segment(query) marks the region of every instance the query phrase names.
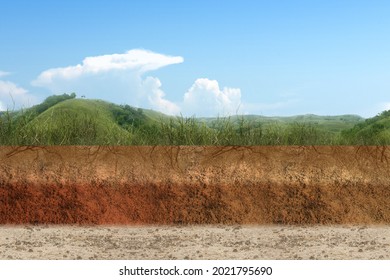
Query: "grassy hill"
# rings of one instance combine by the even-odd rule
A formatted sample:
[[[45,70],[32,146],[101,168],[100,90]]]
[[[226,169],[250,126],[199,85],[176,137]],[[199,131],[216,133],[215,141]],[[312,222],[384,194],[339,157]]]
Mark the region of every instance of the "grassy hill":
[[[26,110],[8,113],[3,113],[0,122],[0,143],[8,145],[121,145],[131,144],[133,136],[129,128],[148,123],[148,117],[144,116],[141,111],[135,109],[129,106],[120,106],[100,100],[96,100],[76,99],[73,97],[46,106],[47,101]]]
[[[156,111],[137,108],[126,105],[118,105],[100,100],[79,99],[75,98],[75,94],[67,95],[50,96],[42,103],[25,110],[13,112],[1,112],[0,117],[0,145],[333,145],[346,144],[351,145],[368,144],[390,144],[390,115],[389,111],[367,120],[355,115],[327,116],[305,115],[286,117],[268,117],[255,115],[235,116],[224,118],[189,118],[168,116]]]
[[[40,144],[47,143],[60,145],[81,144],[91,145],[95,143],[104,144],[106,143],[125,144],[127,139],[131,138],[131,134],[117,123],[110,109],[110,104],[97,100],[72,99],[64,101],[53,106],[37,116],[24,126],[23,133],[27,143]]]
[[[341,134],[343,139],[347,144],[352,143],[356,145],[390,145],[390,110],[384,111],[373,118],[369,118],[364,121],[357,124],[353,127],[347,130],[344,130]]]

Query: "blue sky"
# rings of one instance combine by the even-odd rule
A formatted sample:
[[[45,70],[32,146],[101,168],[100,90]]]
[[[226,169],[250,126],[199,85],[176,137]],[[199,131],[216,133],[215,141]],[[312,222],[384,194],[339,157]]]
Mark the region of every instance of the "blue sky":
[[[210,116],[240,113],[280,116],[312,113],[321,115],[354,114],[370,117],[390,107],[390,1],[290,1],[286,0],[264,1],[202,1],[161,1],[156,0],[124,1],[6,1],[0,0],[0,109],[26,107],[41,101],[49,95],[75,92],[88,98],[100,98],[116,103],[154,109],[170,114]]]

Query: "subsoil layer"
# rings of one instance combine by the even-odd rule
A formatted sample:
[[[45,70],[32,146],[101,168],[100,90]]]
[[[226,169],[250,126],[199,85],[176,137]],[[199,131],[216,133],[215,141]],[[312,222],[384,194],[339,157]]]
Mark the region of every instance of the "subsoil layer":
[[[198,146],[116,147],[78,146],[19,147],[0,147],[0,224],[16,225],[24,224],[131,225],[173,225],[236,224],[257,225],[286,224],[300,225],[339,224],[390,224],[390,149],[386,146],[361,147],[341,146],[257,146],[253,147],[231,146],[218,147]]]

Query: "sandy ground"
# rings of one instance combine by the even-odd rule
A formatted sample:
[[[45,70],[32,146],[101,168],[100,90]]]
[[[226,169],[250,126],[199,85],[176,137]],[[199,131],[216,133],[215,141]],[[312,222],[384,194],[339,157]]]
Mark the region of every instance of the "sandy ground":
[[[316,259],[357,260],[361,259],[390,260],[390,226],[249,226],[178,226],[174,227],[162,226],[125,227],[103,226],[91,227],[69,226],[1,226],[0,231],[0,259],[73,259],[101,259],[105,260],[128,259],[284,259]]]

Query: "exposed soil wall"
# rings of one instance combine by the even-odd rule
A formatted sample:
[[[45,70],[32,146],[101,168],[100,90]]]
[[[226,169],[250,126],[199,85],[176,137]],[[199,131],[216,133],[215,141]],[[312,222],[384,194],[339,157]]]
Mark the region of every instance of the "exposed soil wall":
[[[54,146],[50,147],[0,147],[0,224],[46,223],[55,224],[279,224],[390,224],[390,147],[330,147],[326,146],[316,147],[197,147],[129,147]]]

